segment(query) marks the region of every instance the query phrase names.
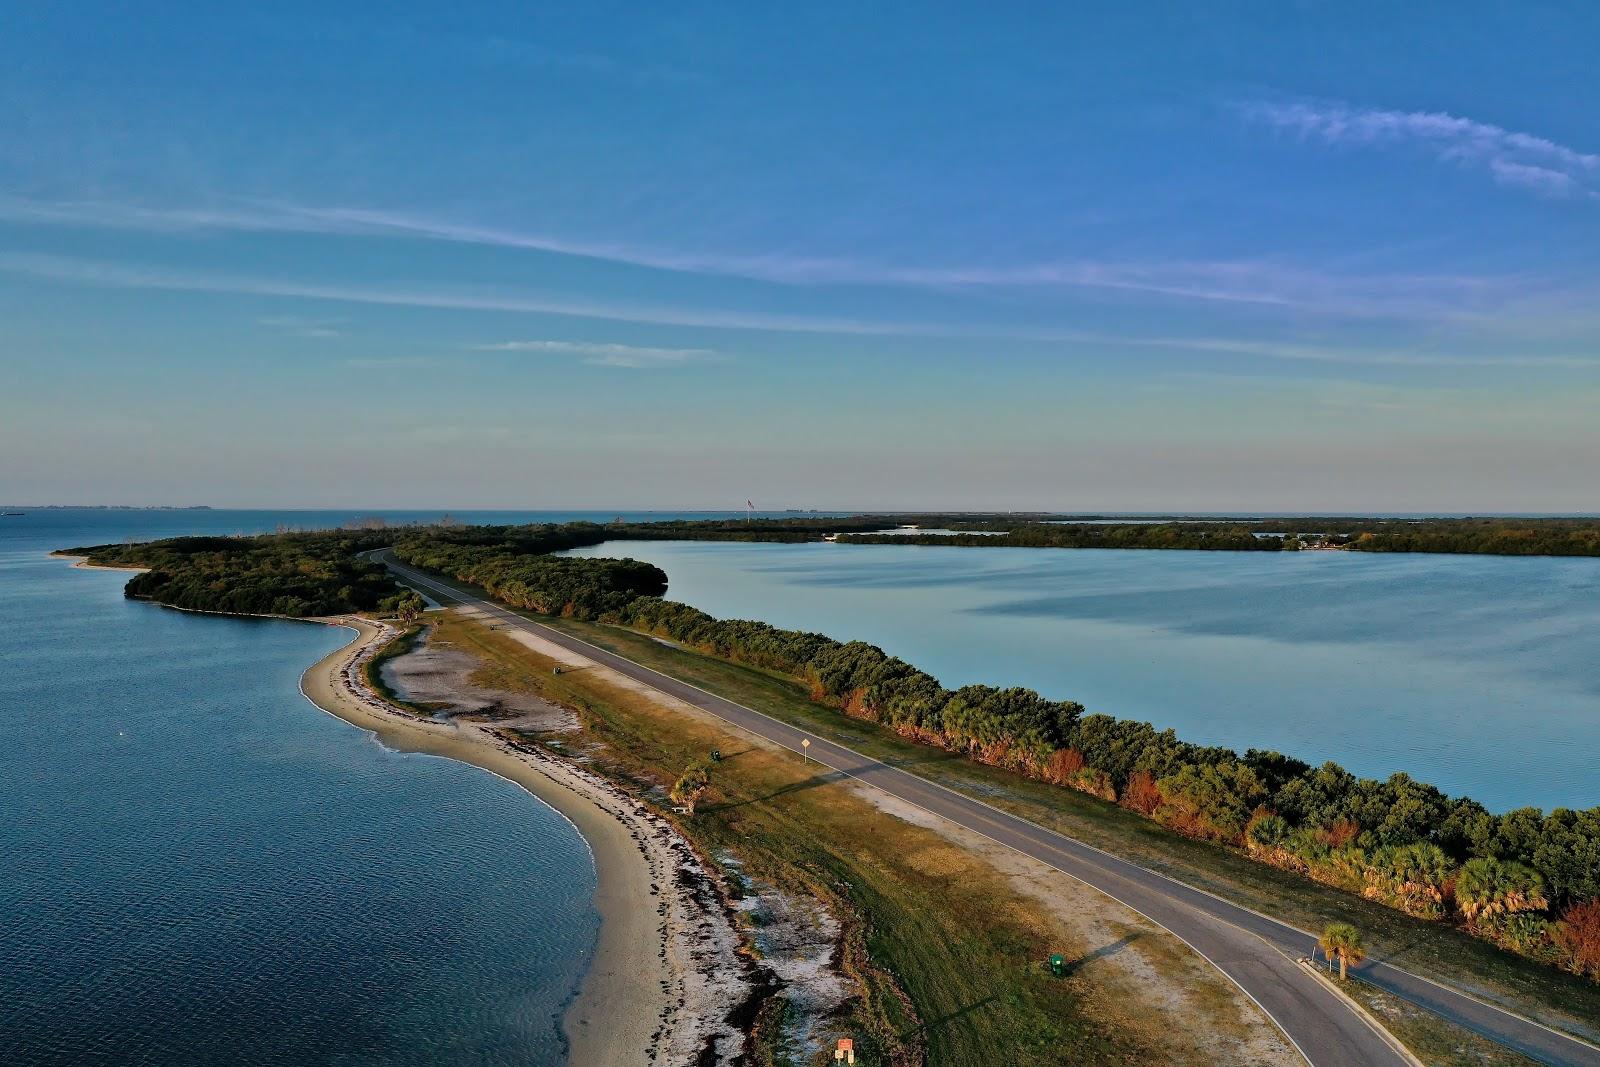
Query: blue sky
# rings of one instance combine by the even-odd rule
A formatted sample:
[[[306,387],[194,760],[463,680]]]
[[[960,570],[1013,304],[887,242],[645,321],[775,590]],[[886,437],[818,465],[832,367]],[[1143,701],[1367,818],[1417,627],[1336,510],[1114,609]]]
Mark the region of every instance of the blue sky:
[[[858,507],[1272,510],[1600,511],[1600,87],[1593,75],[1600,15],[1592,6],[1459,4],[1426,12],[1375,4],[1131,5],[820,5],[752,10],[757,5],[187,5],[190,10],[81,3],[15,7],[0,42],[0,500],[19,502],[202,502],[220,505],[527,507]]]

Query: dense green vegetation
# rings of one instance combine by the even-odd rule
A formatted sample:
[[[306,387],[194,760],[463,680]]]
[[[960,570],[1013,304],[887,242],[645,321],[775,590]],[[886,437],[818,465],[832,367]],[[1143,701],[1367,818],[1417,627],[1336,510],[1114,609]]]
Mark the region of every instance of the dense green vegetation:
[[[803,516],[753,519],[674,520],[648,523],[575,523],[562,526],[430,528],[432,534],[445,533],[455,543],[515,545],[520,551],[545,542],[553,549],[610,540],[705,540],[803,542],[837,534],[840,541],[862,544],[911,544],[980,547],[1025,547],[1277,551],[1314,546],[1376,552],[1422,552],[1512,555],[1600,555],[1600,518],[1483,518],[1380,519],[1336,516],[1284,519],[1239,518],[1221,521],[1178,517],[1140,522],[1058,522],[1043,514],[931,513],[927,514],[865,514],[842,517]],[[923,534],[887,531],[909,526],[955,531],[950,534]]]
[[[1504,519],[1461,519],[1406,523],[1368,524],[1336,531],[1349,539],[1351,550],[1381,552],[1420,552],[1513,555],[1600,556],[1600,520],[1570,519],[1509,520]]]
[[[1300,518],[1288,520],[1166,521],[1143,524],[1066,523],[1012,519],[923,516],[922,524],[942,525],[960,531],[953,535],[846,534],[838,539],[856,543],[946,545],[974,547],[1029,547],[1280,551],[1315,545],[1371,552],[1424,552],[1458,554],[1600,556],[1600,519],[1418,519]]]
[[[315,533],[281,533],[248,538],[224,537],[183,537],[147,543],[94,546],[65,550],[99,566],[135,566],[151,568],[128,581],[126,595],[191,610],[306,617],[375,610],[394,613],[420,601],[416,594],[400,588],[382,566],[357,558],[357,553],[387,544],[388,537],[372,531],[332,531]]]
[[[572,558],[547,555],[554,550],[596,543],[606,538],[601,528],[590,523],[569,526],[489,527],[427,530],[399,540],[394,550],[396,557],[409,564],[437,571],[479,586],[506,604],[547,614],[589,618],[620,609],[636,598],[663,595],[667,586],[667,575],[655,566],[630,559]]]
[[[841,541],[872,544],[912,544],[981,547],[1029,547],[1281,551],[1314,545],[1372,552],[1424,552],[1458,554],[1600,556],[1600,518],[1458,518],[1390,519],[1327,517],[1280,519],[1239,518],[1222,521],[1177,518],[1138,523],[1051,522],[1048,515],[929,514],[925,515],[864,515],[841,519],[759,520],[752,524],[724,521],[637,525],[613,528],[613,539],[677,538],[793,541],[807,539],[807,534],[838,533]],[[913,534],[881,532],[894,526],[909,525],[954,530],[954,534]]]

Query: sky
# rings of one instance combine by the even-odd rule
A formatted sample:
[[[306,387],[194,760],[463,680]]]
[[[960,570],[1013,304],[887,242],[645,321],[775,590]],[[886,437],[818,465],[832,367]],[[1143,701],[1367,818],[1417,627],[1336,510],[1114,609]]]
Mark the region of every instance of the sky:
[[[771,508],[1545,512],[1600,511],[1600,7],[1586,4],[637,4],[213,3],[201,5],[12,4],[0,33],[0,502],[330,507]]]

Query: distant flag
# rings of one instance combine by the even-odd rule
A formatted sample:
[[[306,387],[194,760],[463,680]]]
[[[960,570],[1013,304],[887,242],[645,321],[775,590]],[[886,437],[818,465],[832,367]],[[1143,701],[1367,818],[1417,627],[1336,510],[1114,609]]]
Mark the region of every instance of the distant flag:
[[[751,517],[753,513],[753,502],[747,498],[747,523],[751,522]]]

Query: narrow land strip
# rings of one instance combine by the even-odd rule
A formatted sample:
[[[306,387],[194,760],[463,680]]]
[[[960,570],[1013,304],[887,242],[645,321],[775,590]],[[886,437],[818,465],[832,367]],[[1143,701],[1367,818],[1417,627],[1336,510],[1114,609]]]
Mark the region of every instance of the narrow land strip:
[[[1284,1030],[1316,1067],[1350,1064],[1397,1064],[1405,1061],[1353,1008],[1300,969],[1294,959],[1311,951],[1310,934],[1158,874],[825,739],[811,739],[810,756],[823,764],[1047,863],[1139,911],[1184,940],[1240,985]],[[458,586],[415,571],[382,552],[378,557],[406,582],[446,602],[467,603],[506,624],[535,633],[573,652],[797,752],[808,736],[795,727],[645,667],[484,600]],[[1367,980],[1544,1063],[1586,1067],[1600,1063],[1599,1048],[1395,967],[1377,961],[1365,970]]]

